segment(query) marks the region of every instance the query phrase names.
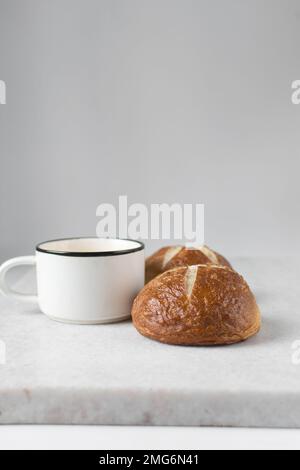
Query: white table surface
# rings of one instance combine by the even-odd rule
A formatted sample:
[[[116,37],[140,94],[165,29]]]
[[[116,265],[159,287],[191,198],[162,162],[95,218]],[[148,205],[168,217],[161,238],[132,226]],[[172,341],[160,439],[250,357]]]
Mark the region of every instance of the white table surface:
[[[161,427],[95,426],[51,426],[47,425],[21,426],[5,426],[0,426],[0,450],[13,450],[18,449],[23,450],[62,450],[66,449],[99,450],[154,450],[189,450],[194,449],[203,450],[300,450],[300,430],[219,428],[206,427],[196,428]]]
[[[29,309],[0,297],[0,339],[5,340],[7,347],[7,364],[0,367],[0,422],[4,424],[13,423],[93,424],[184,425],[300,427],[300,367],[292,363],[292,345],[300,336],[299,287],[300,259],[233,259],[235,266],[248,280],[256,295],[263,313],[263,326],[261,334],[245,343],[224,348],[183,348],[163,345],[140,337],[130,323],[92,327],[64,325],[50,321],[35,309]],[[224,429],[213,429],[203,435],[203,429],[154,428],[156,436],[175,432],[206,436],[216,432],[225,433]],[[89,431],[78,428],[78,432],[88,432],[103,435],[103,427]],[[277,431],[290,435],[300,436],[297,431]],[[265,436],[276,436],[275,431],[267,430]],[[108,432],[118,433],[117,427]],[[150,427],[143,431],[152,434]],[[131,431],[139,433],[143,428]]]

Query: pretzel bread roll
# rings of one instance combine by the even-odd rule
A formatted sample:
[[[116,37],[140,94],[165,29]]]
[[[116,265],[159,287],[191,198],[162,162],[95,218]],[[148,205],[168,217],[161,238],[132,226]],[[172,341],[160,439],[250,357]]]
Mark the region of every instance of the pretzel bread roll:
[[[227,345],[243,341],[259,332],[261,322],[260,312],[253,294],[242,276],[229,268],[210,265],[200,265],[172,269],[162,274],[145,286],[134,301],[132,315],[134,325],[141,334],[149,338],[165,343],[177,345]]]
[[[190,248],[182,246],[171,246],[162,248],[146,259],[146,283],[150,281],[157,276],[164,272],[179,266],[186,266],[203,264],[204,265],[215,265],[231,267],[230,263],[222,256],[216,252],[205,246],[197,248]]]

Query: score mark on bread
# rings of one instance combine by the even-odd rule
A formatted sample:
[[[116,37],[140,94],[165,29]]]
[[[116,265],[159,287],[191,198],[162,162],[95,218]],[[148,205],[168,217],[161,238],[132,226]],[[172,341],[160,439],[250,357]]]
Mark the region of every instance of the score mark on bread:
[[[219,261],[217,256],[212,250],[205,246],[200,247],[196,248],[203,253],[213,264],[218,265],[219,265]]]
[[[163,259],[162,268],[164,269],[172,259],[173,258],[182,250],[182,247],[178,246],[180,247],[170,247],[166,252]]]
[[[187,268],[187,269],[185,277],[185,281],[186,293],[188,298],[191,298],[196,280],[198,271],[198,266],[191,266]]]

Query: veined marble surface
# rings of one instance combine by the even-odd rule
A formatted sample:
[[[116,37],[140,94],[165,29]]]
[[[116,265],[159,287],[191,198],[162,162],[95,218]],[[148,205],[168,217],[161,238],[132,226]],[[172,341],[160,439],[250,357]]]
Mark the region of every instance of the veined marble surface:
[[[278,427],[300,427],[300,368],[293,348],[300,339],[300,259],[255,259],[231,259],[237,271],[242,273],[255,293],[262,312],[263,322],[261,334],[244,343],[223,347],[182,347],[163,345],[140,336],[130,322],[108,325],[80,326],[57,323],[49,319],[38,311],[0,296],[0,339],[6,343],[6,364],[0,366],[0,423],[86,424],[221,426]],[[18,285],[28,283],[25,277]]]

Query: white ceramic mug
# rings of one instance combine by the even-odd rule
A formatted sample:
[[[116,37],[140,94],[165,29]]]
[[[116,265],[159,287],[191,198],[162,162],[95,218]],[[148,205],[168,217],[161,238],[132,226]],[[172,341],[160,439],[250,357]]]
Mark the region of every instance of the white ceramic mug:
[[[143,242],[129,240],[89,238],[55,240],[39,244],[36,249],[36,255],[17,258],[8,261],[0,267],[0,290],[6,295],[19,300],[38,303],[42,312],[52,319],[64,322],[82,324],[97,324],[121,321],[130,317],[132,303],[135,297],[144,285],[145,262]],[[6,279],[6,274],[10,269],[26,265],[35,265],[37,270],[37,276],[38,296],[28,295],[15,292],[9,286]]]

